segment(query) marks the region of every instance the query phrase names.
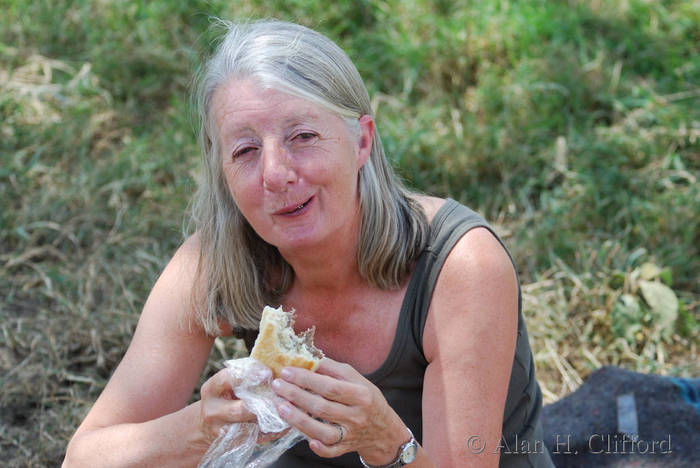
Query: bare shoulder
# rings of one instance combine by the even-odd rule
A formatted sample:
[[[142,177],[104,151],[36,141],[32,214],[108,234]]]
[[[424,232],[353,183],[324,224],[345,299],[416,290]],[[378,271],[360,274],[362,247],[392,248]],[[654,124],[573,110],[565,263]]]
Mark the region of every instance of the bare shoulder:
[[[503,276],[510,277],[515,281],[515,271],[511,259],[502,244],[490,230],[484,227],[477,227],[469,231],[457,242],[445,261],[441,275],[445,277],[445,281],[452,279],[463,279],[465,273],[471,274],[469,279],[480,282],[482,286],[495,280],[504,280]]]
[[[442,198],[431,196],[419,194],[413,194],[412,197],[420,204],[424,211],[427,218],[429,224],[437,212],[446,200]]]
[[[190,331],[197,328],[193,294],[195,290],[200,290],[205,286],[201,284],[197,285],[196,282],[202,283],[203,279],[197,276],[200,259],[200,235],[196,233],[187,238],[176,251],[158,278],[152,289],[144,308],[141,319],[148,318],[154,314],[167,314],[168,323],[177,324],[183,329]],[[160,317],[163,321],[167,317]]]
[[[194,280],[200,254],[200,238],[198,232],[187,238],[180,246],[175,253],[162,273],[159,281],[164,278],[171,281],[182,282],[191,282]]]
[[[448,329],[458,323],[474,330],[477,323],[488,329],[494,327],[503,330],[498,324],[517,324],[517,279],[513,265],[508,254],[497,238],[486,228],[471,229],[458,241],[447,257],[439,276],[431,304],[424,334],[424,345],[427,358],[434,356],[437,350],[437,338]]]
[[[177,250],[164,269],[157,280],[149,297],[149,300],[157,300],[159,296],[175,298],[182,304],[189,302],[196,277],[200,254],[200,240],[199,235],[195,233],[186,239]],[[184,313],[183,319],[190,318],[188,308],[183,308],[179,311]]]

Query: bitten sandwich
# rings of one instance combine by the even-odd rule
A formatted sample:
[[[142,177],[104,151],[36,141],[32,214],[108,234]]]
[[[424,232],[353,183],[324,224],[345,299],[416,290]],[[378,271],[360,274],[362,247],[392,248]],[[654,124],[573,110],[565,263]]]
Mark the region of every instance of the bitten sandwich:
[[[324,356],[322,352],[313,345],[314,328],[308,329],[297,336],[293,330],[294,318],[294,311],[286,312],[281,307],[276,309],[265,305],[260,323],[259,332],[250,356],[270,368],[273,372],[275,378],[279,376],[279,372],[286,366],[292,366],[305,368],[314,371],[318,368],[320,361]]]

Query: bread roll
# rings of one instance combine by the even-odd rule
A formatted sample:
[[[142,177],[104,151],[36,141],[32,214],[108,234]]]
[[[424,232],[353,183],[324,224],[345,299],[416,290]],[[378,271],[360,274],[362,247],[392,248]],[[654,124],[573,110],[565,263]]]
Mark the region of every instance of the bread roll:
[[[314,371],[318,368],[320,361],[324,356],[322,352],[313,345],[314,328],[309,329],[297,336],[293,330],[294,318],[294,311],[286,312],[281,307],[276,309],[265,305],[260,323],[259,332],[250,356],[264,364],[272,370],[275,378],[279,377],[279,373],[284,367],[289,366],[301,367]]]

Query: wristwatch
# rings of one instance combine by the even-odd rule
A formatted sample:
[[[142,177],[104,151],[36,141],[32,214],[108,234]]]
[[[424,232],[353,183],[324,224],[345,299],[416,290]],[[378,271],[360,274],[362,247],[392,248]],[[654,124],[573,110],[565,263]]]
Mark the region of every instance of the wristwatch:
[[[394,468],[407,465],[414,461],[416,457],[418,449],[418,444],[408,426],[407,429],[410,435],[410,440],[400,447],[396,459],[392,462],[386,465],[376,466],[370,465],[365,462],[361,456],[359,456],[362,465],[366,468]]]

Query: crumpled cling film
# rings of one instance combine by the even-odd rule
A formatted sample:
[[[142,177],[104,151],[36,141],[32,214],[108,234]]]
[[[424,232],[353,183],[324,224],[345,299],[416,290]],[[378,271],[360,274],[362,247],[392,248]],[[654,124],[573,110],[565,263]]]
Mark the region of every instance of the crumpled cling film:
[[[276,395],[270,387],[270,382],[265,380],[265,376],[261,371],[261,365],[251,358],[243,358],[224,362],[231,375],[232,382],[239,381],[243,383],[233,388],[235,395],[244,402],[247,408],[257,416],[258,423],[235,423],[222,428],[218,437],[211,445],[200,462],[199,468],[258,468],[269,466],[287,450],[304,438],[303,434],[293,427],[281,437],[275,440],[259,444],[257,442],[259,433],[278,433],[290,427],[278,414],[275,404]]]

